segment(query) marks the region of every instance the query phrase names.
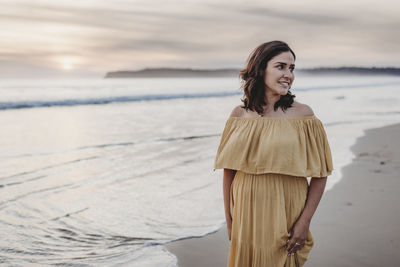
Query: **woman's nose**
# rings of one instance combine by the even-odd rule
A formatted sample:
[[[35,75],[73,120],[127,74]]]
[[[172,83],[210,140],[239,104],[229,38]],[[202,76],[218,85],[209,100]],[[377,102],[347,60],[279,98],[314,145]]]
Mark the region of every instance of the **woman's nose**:
[[[286,71],[284,73],[284,77],[287,78],[288,78],[292,77],[292,73],[289,71],[290,72]]]
[[[292,70],[288,69],[284,72],[284,77],[292,78],[294,75],[291,71]]]

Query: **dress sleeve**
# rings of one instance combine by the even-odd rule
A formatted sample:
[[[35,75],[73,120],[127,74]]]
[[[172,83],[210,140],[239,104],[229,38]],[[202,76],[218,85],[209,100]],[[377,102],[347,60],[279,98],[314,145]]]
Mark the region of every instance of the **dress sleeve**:
[[[330,148],[326,133],[324,127],[322,123],[319,119],[317,119],[305,124],[305,136],[306,156],[307,160],[306,164],[307,168],[306,172],[308,177],[324,177],[329,176],[332,172],[333,168],[332,157]]]
[[[226,152],[224,150],[228,141],[233,141],[230,138],[234,130],[232,126],[232,121],[233,120],[229,119],[226,122],[225,127],[221,136],[220,142],[218,147],[216,156],[214,164],[214,171],[217,169],[230,168],[235,169],[234,165],[232,164],[234,160],[235,154],[236,153],[232,153]]]

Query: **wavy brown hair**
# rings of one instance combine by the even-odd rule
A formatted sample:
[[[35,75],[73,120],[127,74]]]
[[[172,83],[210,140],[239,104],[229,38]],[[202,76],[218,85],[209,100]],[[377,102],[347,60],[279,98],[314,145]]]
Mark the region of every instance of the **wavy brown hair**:
[[[244,93],[242,100],[243,104],[242,108],[249,109],[256,112],[261,115],[264,111],[263,106],[268,105],[265,95],[266,86],[265,83],[265,71],[269,60],[283,52],[287,52],[290,51],[296,60],[295,54],[285,42],[279,41],[271,41],[260,45],[251,53],[248,59],[246,68],[240,71],[240,77],[242,81],[242,86]],[[279,100],[274,105],[275,112],[280,106],[284,113],[286,109],[292,106],[295,96],[289,91],[285,96],[281,96]]]

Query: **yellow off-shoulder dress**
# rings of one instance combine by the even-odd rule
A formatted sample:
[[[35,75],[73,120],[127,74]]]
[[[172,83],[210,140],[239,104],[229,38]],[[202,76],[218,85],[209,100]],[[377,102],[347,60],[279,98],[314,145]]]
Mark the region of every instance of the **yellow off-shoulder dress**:
[[[300,215],[305,205],[308,189],[308,183],[306,177],[325,177],[331,174],[333,169],[331,153],[326,134],[322,122],[315,116],[315,115],[304,117],[254,117],[250,118],[238,117],[231,117],[227,120],[216,155],[214,169],[230,169],[237,170],[230,189],[230,208],[232,219],[231,239],[228,258],[228,267],[299,267],[304,265],[314,244],[313,237],[310,230],[304,246],[291,257],[286,253],[286,242],[290,235],[290,230]]]

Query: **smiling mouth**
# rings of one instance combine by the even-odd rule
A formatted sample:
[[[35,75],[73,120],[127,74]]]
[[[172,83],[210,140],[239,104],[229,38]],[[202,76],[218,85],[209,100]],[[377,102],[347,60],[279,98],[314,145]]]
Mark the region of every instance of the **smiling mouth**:
[[[287,82],[278,82],[282,85],[289,86],[289,83]]]

